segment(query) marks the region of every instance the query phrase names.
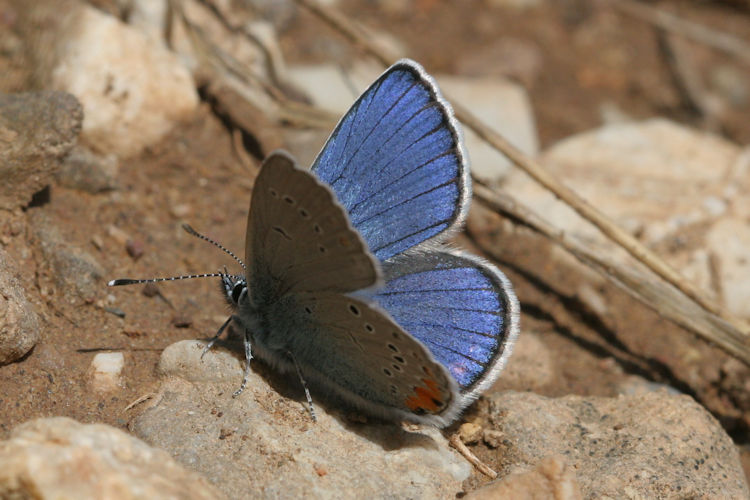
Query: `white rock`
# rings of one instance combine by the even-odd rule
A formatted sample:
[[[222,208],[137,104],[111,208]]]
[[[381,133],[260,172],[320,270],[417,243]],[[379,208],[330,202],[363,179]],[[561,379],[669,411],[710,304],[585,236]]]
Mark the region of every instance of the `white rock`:
[[[532,157],[538,154],[539,142],[532,107],[526,90],[520,85],[498,77],[470,78],[442,75],[437,75],[436,79],[449,100],[460,103],[510,142],[514,146]],[[471,162],[472,173],[490,182],[502,181],[512,169],[510,161],[467,128],[463,127],[466,148]]]
[[[91,387],[98,392],[107,392],[117,389],[121,383],[121,375],[124,364],[124,355],[120,352],[114,352],[110,353],[97,353],[92,360],[90,367],[91,381]]]
[[[83,137],[90,146],[104,153],[112,152],[122,156],[136,155],[145,147],[159,141],[177,122],[190,118],[197,107],[198,98],[191,75],[179,62],[176,56],[159,44],[149,40],[144,34],[93,7],[81,5],[75,15],[75,23],[64,25],[55,41],[59,48],[51,65],[48,85],[54,89],[65,90],[75,95],[84,106]]]

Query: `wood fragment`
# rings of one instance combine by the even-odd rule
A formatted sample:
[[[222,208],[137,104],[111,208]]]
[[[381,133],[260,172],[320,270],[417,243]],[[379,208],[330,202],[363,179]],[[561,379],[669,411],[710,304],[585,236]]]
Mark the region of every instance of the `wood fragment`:
[[[475,455],[469,449],[460,439],[458,433],[454,433],[449,439],[449,443],[479,471],[492,479],[496,479],[498,475],[496,472],[484,463]]]

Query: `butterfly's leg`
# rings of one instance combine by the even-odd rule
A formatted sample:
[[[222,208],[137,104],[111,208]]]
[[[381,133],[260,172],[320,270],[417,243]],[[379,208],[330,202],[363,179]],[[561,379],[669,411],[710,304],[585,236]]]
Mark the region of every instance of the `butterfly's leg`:
[[[201,355],[201,360],[205,354],[209,351],[233,319],[233,316],[230,316],[222,325],[217,332],[214,337],[211,338],[208,343],[204,348]]]
[[[249,376],[250,368],[250,363],[252,358],[250,336],[250,331],[246,327],[244,330],[244,344],[246,361],[244,369],[244,373],[242,382],[240,388],[233,394],[233,398],[239,396],[244,390],[246,386]]]
[[[296,359],[290,351],[287,351],[288,356],[291,358],[294,363],[298,376],[301,382],[305,392],[306,397],[309,407],[309,411],[313,421],[316,422],[317,420],[311,396],[307,386],[306,382],[303,377],[301,369]]]

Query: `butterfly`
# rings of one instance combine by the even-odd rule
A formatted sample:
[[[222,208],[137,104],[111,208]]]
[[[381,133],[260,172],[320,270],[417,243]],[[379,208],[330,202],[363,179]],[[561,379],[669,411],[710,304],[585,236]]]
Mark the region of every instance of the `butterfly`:
[[[307,392],[306,377],[313,388],[330,392],[360,411],[383,419],[446,426],[495,381],[507,361],[519,331],[519,305],[509,281],[496,267],[476,256],[445,246],[443,242],[461,226],[469,207],[471,192],[469,168],[458,124],[434,81],[417,62],[404,59],[391,66],[358,98],[336,127],[309,171],[298,166],[289,154],[277,150],[263,161],[253,189],[247,225],[245,261],[243,274],[214,273],[187,277],[220,276],[222,292],[234,311],[205,349],[209,349],[231,322],[244,333],[246,372],[239,393],[245,386],[251,358],[257,357],[284,373],[297,373]],[[151,280],[112,280],[110,286],[182,278],[177,277]],[[188,227],[191,232],[232,253]]]

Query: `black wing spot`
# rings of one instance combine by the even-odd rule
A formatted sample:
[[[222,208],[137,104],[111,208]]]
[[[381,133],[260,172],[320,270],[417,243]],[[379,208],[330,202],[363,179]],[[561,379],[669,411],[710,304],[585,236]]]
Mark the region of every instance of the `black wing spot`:
[[[322,234],[323,231],[320,225],[318,224],[314,224],[313,227],[314,232],[318,234]]]
[[[399,372],[403,371],[402,370],[401,366],[397,364],[392,364],[393,369],[394,369]]]
[[[400,337],[398,332],[394,331],[392,333],[392,337],[395,339],[399,339]]]
[[[394,352],[399,352],[399,349],[394,344],[388,343],[387,346],[390,349]]]
[[[278,198],[279,195],[277,191],[273,188],[269,188],[269,192],[272,197],[274,198]]]
[[[374,333],[375,329],[372,324],[366,323],[365,323],[364,327],[366,331],[370,333]]]
[[[306,219],[309,218],[310,214],[304,208],[300,208],[299,211],[299,213],[301,217]]]
[[[290,196],[287,195],[283,198],[286,203],[290,205],[294,205],[296,203],[294,199]]]
[[[304,309],[304,311],[308,314],[312,314],[313,311],[312,310],[309,306],[305,306]]]
[[[321,254],[325,254],[327,251],[326,247],[325,247],[321,245],[319,247],[319,251]]]
[[[361,312],[358,307],[357,308],[354,304],[350,304],[349,307],[350,312],[355,316],[357,316],[357,317],[361,315]]]
[[[396,355],[394,355],[393,358],[395,361],[401,364],[405,364],[405,360],[402,356]]]
[[[292,239],[290,235],[280,226],[274,226],[272,229],[283,237],[287,240],[291,240]]]
[[[383,368],[383,372],[386,376],[391,377],[393,377],[393,373],[387,368]]]

